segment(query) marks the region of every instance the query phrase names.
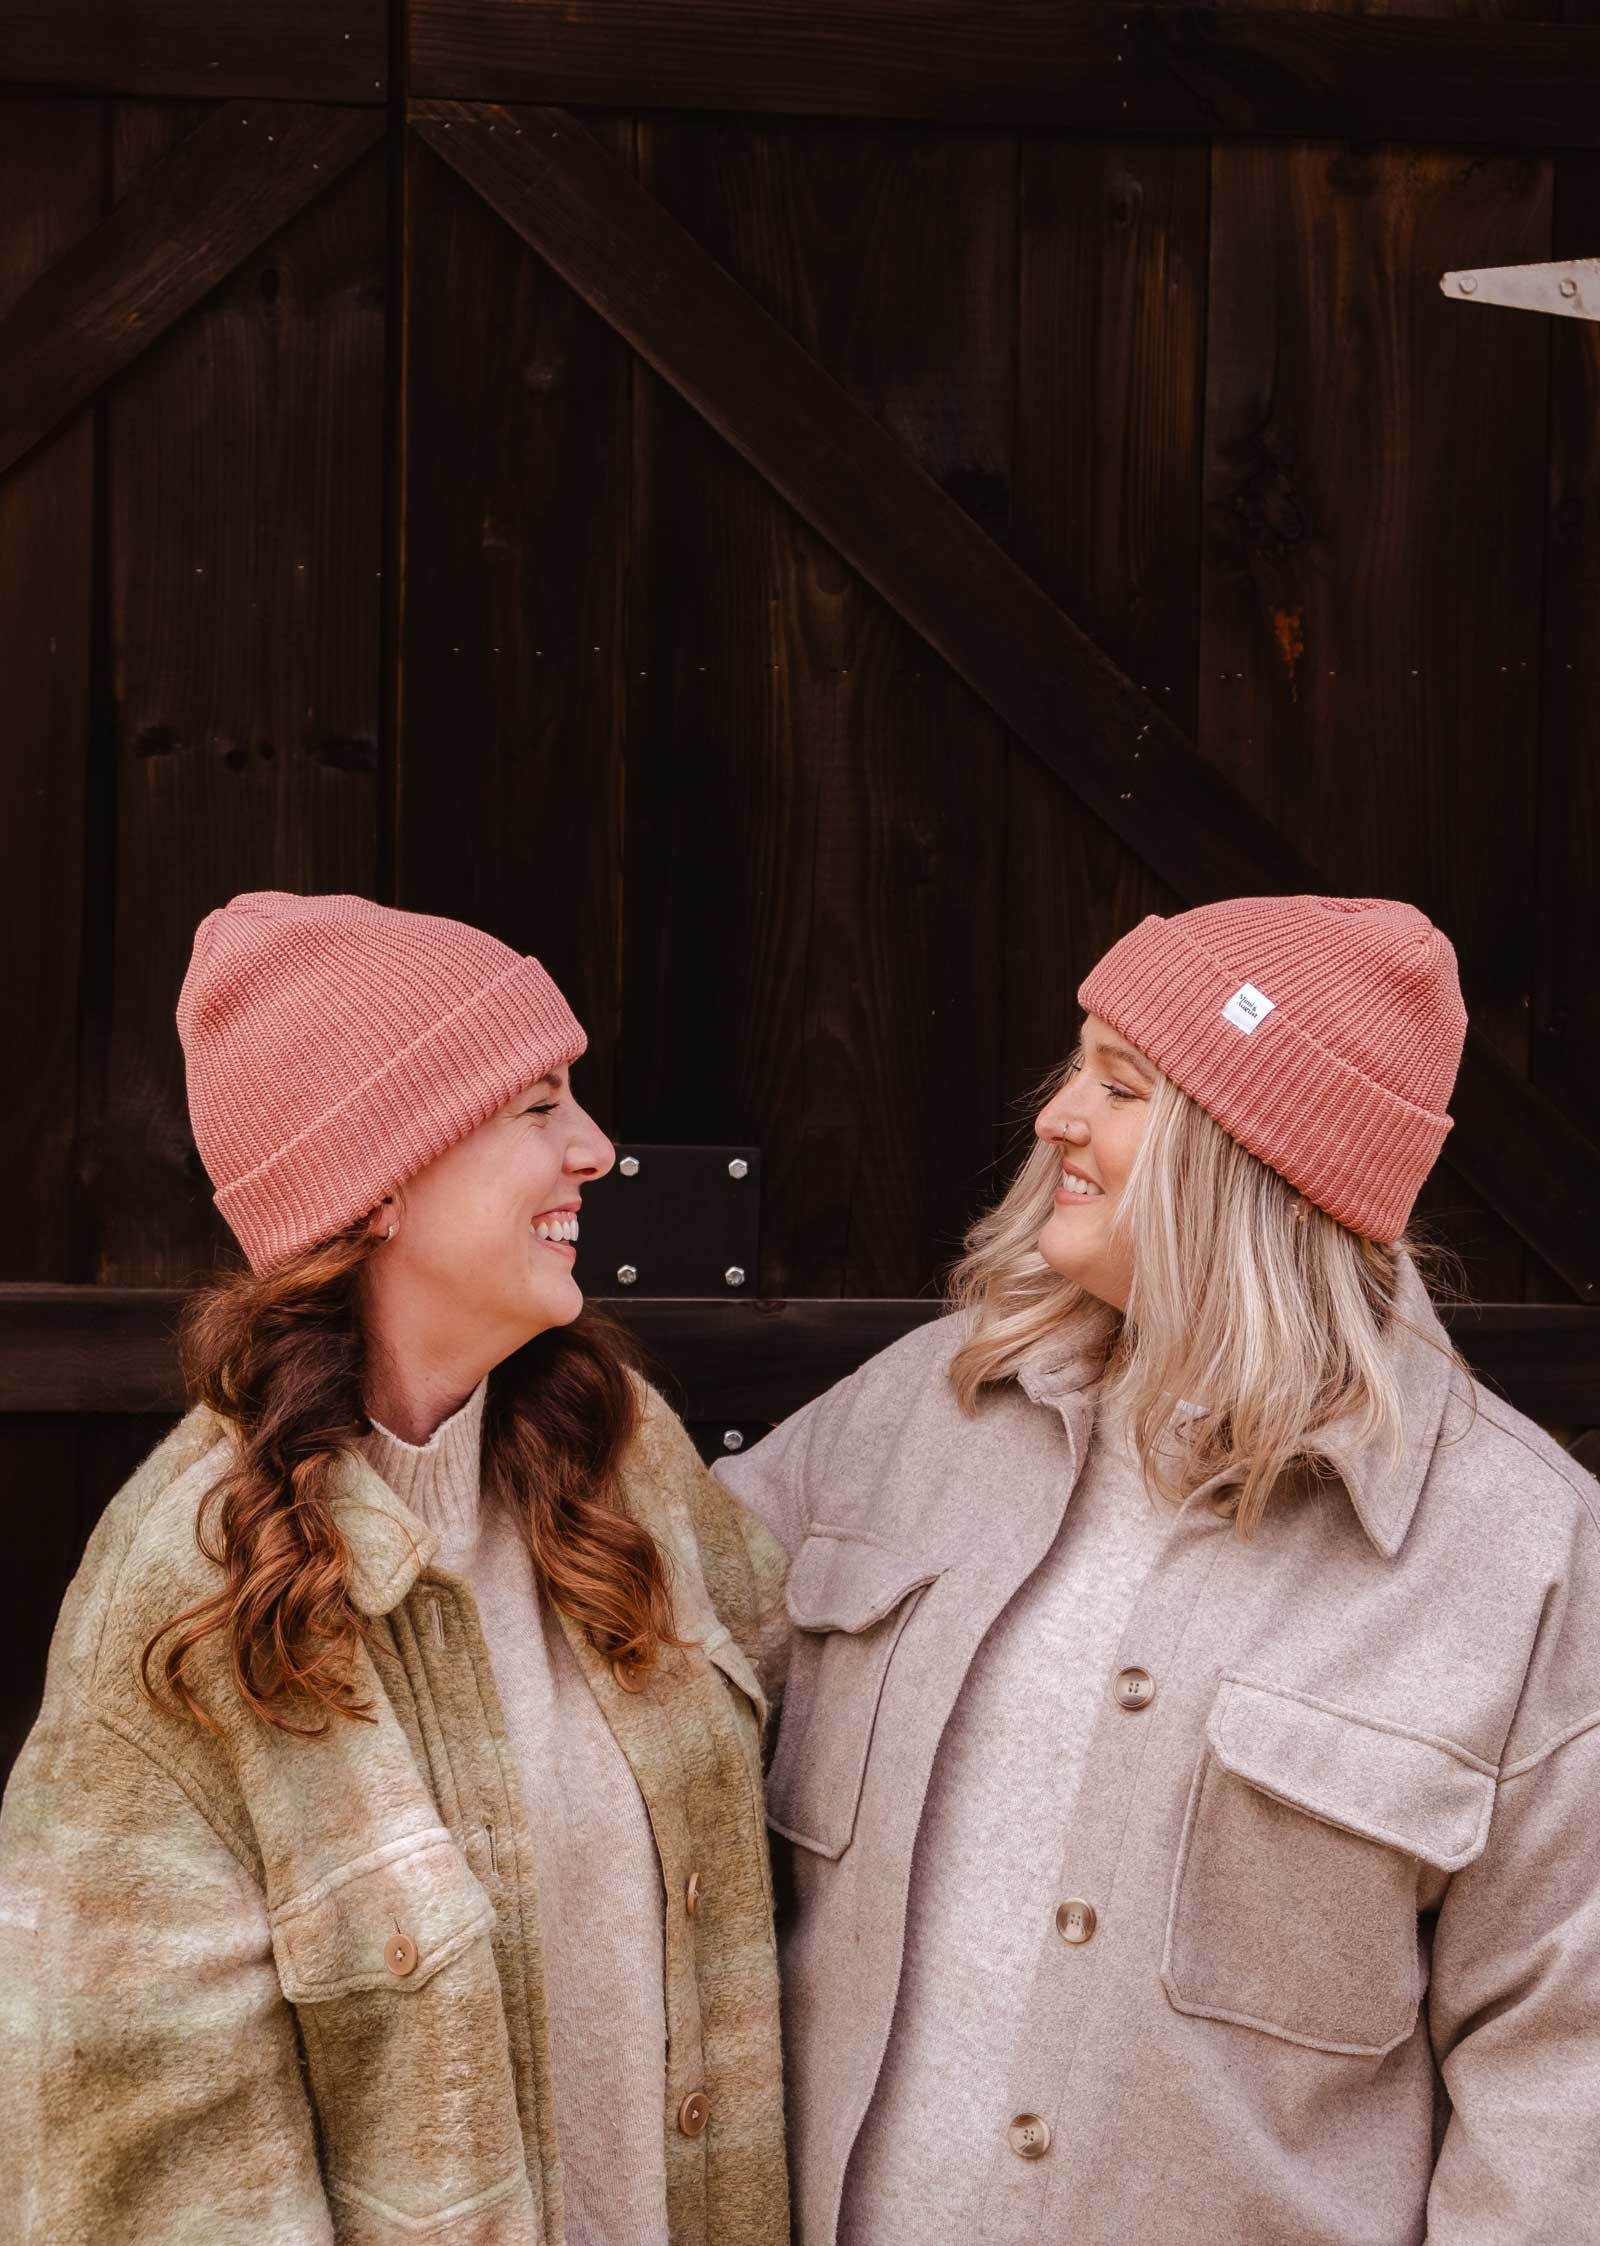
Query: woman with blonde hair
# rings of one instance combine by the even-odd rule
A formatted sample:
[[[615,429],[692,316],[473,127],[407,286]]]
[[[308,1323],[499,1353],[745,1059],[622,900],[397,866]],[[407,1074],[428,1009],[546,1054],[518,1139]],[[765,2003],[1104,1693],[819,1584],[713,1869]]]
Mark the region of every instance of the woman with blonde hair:
[[[788,2235],[770,1878],[759,1806],[762,1723],[782,1662],[781,1553],[708,1475],[673,1413],[635,1370],[622,1333],[586,1309],[573,1272],[583,1191],[614,1159],[569,1082],[586,1037],[540,963],[463,924],[344,897],[251,893],[206,918],[178,1007],[195,1137],[247,1261],[197,1292],[183,1334],[193,1409],[108,1507],[63,1607],[42,1707],[0,1814],[0,2235],[12,2246],[371,2246],[404,2239],[496,2246],[782,2246]]]
[[[1544,1433],[1472,1380],[1439,1325],[1405,1224],[1443,1140],[1466,1025],[1451,945],[1417,910],[1381,899],[1244,898],[1140,923],[1087,976],[1080,1043],[1036,1120],[1037,1146],[956,1269],[953,1313],[907,1336],[718,1473],[764,1517],[792,1556],[786,1600],[796,1631],[768,1816],[791,1845],[794,1902],[784,1937],[785,2033],[798,2246],[1239,2244],[1487,2246],[1592,2236],[1600,2191],[1600,1534],[1595,1483]]]

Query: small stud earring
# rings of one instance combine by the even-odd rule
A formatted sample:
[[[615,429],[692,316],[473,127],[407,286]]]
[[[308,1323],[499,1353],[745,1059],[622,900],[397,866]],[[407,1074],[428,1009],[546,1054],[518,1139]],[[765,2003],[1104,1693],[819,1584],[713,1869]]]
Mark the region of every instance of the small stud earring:
[[[397,1230],[397,1225],[391,1224],[387,1229],[384,1236],[385,1240],[393,1239]]]

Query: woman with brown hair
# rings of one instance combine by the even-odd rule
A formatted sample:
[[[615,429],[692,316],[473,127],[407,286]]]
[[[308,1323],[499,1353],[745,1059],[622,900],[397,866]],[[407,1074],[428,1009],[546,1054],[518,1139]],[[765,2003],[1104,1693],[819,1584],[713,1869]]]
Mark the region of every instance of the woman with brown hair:
[[[42,1709],[0,1815],[0,2234],[31,2246],[289,2246],[441,2237],[470,2246],[776,2246],[788,2236],[769,1878],[759,1807],[761,1731],[781,1656],[781,1553],[707,1473],[670,1409],[635,1371],[622,1333],[585,1307],[573,1274],[582,1192],[614,1159],[568,1081],[586,1038],[544,969],[473,928],[344,896],[242,895],[201,924],[179,1006],[195,1138],[247,1260],[192,1299],[182,1337],[194,1408],[108,1507],[62,1610]]]

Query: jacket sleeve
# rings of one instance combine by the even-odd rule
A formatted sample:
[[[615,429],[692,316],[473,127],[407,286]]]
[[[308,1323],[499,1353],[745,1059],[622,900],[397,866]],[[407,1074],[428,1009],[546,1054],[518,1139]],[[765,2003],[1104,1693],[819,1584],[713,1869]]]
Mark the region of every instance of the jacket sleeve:
[[[762,1522],[791,1560],[810,1529],[814,1508],[807,1474],[814,1438],[840,1390],[830,1390],[787,1418],[750,1450],[715,1460],[710,1472]]]
[[[0,2129],[3,2133],[0,2235],[23,2246],[326,2246],[333,2238],[293,2020],[273,1964],[265,1901],[255,1877],[209,1817],[191,1776],[163,1768],[134,1728],[73,1698],[24,1748],[0,1820]]]
[[[1600,1718],[1598,1711],[1539,1753],[1502,1770],[1488,1844],[1478,1861],[1453,1878],[1442,1902],[1435,1931],[1429,2004],[1430,2030],[1451,2108],[1429,2199],[1429,2246],[1517,2246],[1590,2236],[1600,2201],[1600,1859],[1595,1848],[1595,1803],[1600,1800]]]

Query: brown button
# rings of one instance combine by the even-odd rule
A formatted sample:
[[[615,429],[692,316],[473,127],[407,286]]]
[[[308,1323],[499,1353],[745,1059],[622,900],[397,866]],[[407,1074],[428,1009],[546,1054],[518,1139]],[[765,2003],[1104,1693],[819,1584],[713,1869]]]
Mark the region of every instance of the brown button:
[[[1051,2132],[1048,2123],[1036,2114],[1024,2113],[1014,2117],[1008,2128],[1008,2141],[1012,2150],[1024,2160],[1037,2160],[1048,2152],[1051,2141]]]
[[[415,1942],[408,1936],[397,1932],[385,1943],[384,1956],[386,1965],[393,1974],[399,1977],[408,1976],[415,1968],[418,1961],[418,1952]]]
[[[685,1908],[688,1915],[693,1916],[697,1910],[702,1890],[702,1885],[700,1873],[696,1870],[691,1872],[686,1883],[685,1896]]]
[[[1097,1924],[1097,1915],[1092,1905],[1081,1899],[1070,1899],[1058,1905],[1055,1920],[1057,1930],[1063,1940],[1074,1947],[1088,1943],[1093,1938]]]
[[[1118,1706],[1128,1712],[1137,1712],[1149,1706],[1155,1695],[1155,1682],[1146,1670],[1136,1667],[1129,1667],[1119,1672],[1115,1685],[1115,1696]]]
[[[696,2091],[685,2097],[678,2112],[678,2126],[682,2134],[691,2138],[697,2137],[703,2133],[708,2124],[710,2108],[708,2099],[704,2091]]]

